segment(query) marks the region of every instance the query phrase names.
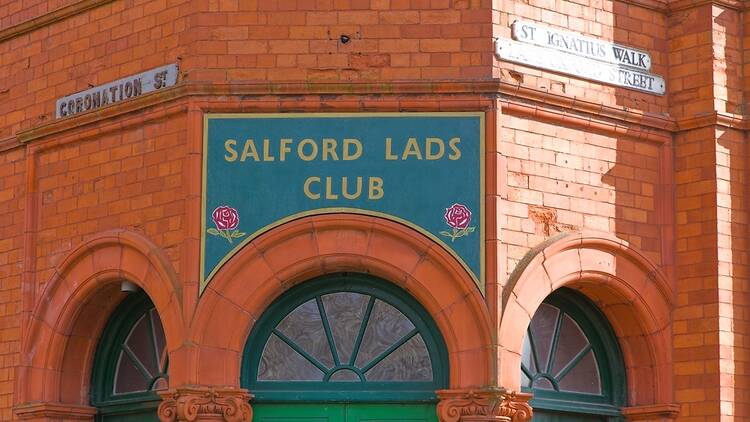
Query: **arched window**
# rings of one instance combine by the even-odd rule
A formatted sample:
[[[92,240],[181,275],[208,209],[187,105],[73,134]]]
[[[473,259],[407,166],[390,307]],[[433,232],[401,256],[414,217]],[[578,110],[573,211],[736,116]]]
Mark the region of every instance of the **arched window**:
[[[144,292],[131,293],[115,310],[102,333],[96,352],[92,374],[91,401],[93,406],[98,407],[97,421],[159,421],[156,412],[160,399],[155,391],[168,388],[167,368],[168,364],[165,338],[161,322],[155,308]]]
[[[533,392],[534,398],[531,403],[534,409],[535,421],[565,422],[570,421],[621,421],[621,407],[625,402],[625,373],[617,340],[605,318],[598,309],[583,296],[569,289],[560,289],[548,297],[535,313],[529,325],[523,347],[521,370],[523,390]]]
[[[306,418],[325,417],[329,420],[355,420],[376,416],[381,420],[402,420],[406,416],[417,421],[431,421],[435,419],[435,391],[447,387],[447,353],[442,339],[427,312],[405,292],[383,280],[357,275],[337,275],[311,281],[292,289],[271,305],[256,324],[246,345],[242,371],[242,385],[256,395],[253,403],[256,420],[262,421],[268,418]],[[383,406],[377,407],[378,402],[398,403]]]

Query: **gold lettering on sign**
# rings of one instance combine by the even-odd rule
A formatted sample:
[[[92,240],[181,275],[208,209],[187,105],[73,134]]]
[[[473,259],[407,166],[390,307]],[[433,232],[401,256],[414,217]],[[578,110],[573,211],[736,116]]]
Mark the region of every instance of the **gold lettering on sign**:
[[[461,141],[460,137],[456,137],[449,140],[449,146],[452,151],[454,151],[447,157],[451,160],[459,160],[461,157],[461,152],[459,148],[458,149],[458,145]]]
[[[312,176],[306,179],[303,189],[306,196],[310,199],[316,200],[321,198],[320,193],[313,193],[310,189],[312,183],[320,183],[320,177]]]
[[[311,138],[296,140],[292,138],[281,138],[277,141],[271,138],[263,138],[262,146],[257,145],[253,138],[246,139],[241,149],[237,139],[229,138],[224,141],[224,160],[229,163],[242,162],[287,162],[291,157],[308,163],[315,160],[328,161],[354,161],[363,157],[365,150],[363,144],[359,139],[351,137],[339,140],[335,138],[322,138],[318,140]],[[313,200],[358,200],[365,194],[368,200],[380,200],[385,196],[383,176],[329,176],[321,175],[306,177],[301,188],[306,198]],[[421,138],[415,137],[403,138],[395,144],[390,136],[384,139],[385,157],[386,161],[428,160],[432,161],[444,159],[457,160],[461,159],[460,141],[459,137],[450,138],[446,145],[445,138],[432,136]]]
[[[232,139],[227,139],[225,142],[225,149],[229,155],[225,155],[224,157],[226,162],[233,162],[237,160],[238,154],[236,150],[234,150],[234,146],[236,146],[237,142],[236,140]]]
[[[369,186],[368,199],[375,200],[379,200],[384,196],[383,185],[383,179],[379,177],[369,177]]]
[[[350,161],[359,159],[361,157],[363,149],[362,143],[358,139],[350,138],[345,138],[343,141],[343,159],[346,161]],[[354,148],[354,153],[349,149],[352,145]]]

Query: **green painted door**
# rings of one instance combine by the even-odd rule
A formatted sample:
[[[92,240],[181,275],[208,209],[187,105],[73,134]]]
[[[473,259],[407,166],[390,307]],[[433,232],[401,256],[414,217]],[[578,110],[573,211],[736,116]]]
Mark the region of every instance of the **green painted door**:
[[[346,411],[347,422],[437,422],[437,416],[435,404],[349,404]]]
[[[253,407],[253,422],[345,422],[345,410],[344,406],[337,404],[255,404]]]
[[[437,422],[435,391],[448,386],[447,353],[443,340],[429,315],[419,304],[405,292],[386,281],[363,275],[341,274],[310,281],[292,289],[270,306],[254,327],[245,348],[242,373],[242,385],[253,393],[254,420],[273,422]]]
[[[258,422],[437,422],[435,404],[366,404],[352,403],[348,404],[332,403],[326,404],[256,404],[253,408],[254,412],[253,421]]]

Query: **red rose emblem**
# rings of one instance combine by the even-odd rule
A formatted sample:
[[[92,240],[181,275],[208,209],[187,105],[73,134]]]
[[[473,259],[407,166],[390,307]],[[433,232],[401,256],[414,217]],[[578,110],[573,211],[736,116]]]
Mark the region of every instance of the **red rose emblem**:
[[[471,221],[471,212],[465,205],[461,204],[454,204],[449,208],[447,208],[444,217],[447,224],[452,228],[461,230],[466,229],[469,225]]]
[[[212,218],[218,230],[233,230],[237,228],[239,223],[239,218],[237,210],[233,208],[226,206],[219,206],[214,210],[212,214]]]

